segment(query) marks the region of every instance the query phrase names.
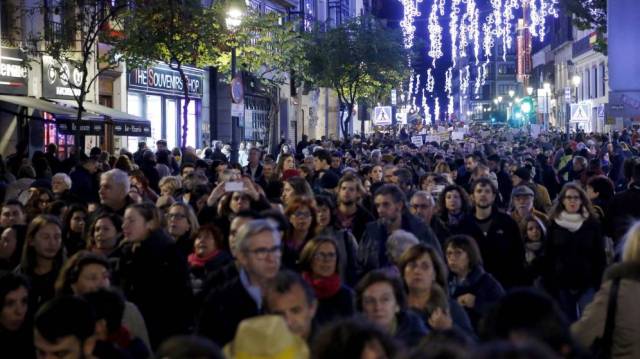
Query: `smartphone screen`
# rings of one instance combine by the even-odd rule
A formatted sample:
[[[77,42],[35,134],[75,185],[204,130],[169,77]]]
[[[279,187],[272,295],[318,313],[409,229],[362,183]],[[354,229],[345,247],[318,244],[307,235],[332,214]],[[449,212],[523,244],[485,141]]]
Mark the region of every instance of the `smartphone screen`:
[[[225,192],[236,192],[243,191],[244,189],[244,183],[239,181],[235,181],[231,182],[225,182]]]

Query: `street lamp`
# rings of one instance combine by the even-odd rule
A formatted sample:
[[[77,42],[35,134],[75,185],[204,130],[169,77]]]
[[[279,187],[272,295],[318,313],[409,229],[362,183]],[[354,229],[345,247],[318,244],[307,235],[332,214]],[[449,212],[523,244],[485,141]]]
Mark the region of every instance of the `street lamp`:
[[[572,84],[577,88],[580,85],[581,81],[581,77],[578,75],[574,75],[571,80]]]
[[[581,81],[581,77],[577,74],[572,76],[571,80],[571,84],[574,86],[575,90],[575,101],[577,104],[578,100],[578,86],[579,88]],[[570,130],[570,120],[571,112],[570,101],[566,106],[566,114],[565,118],[566,126],[567,139],[569,138]]]
[[[546,82],[543,84],[543,88],[545,96],[545,107],[543,128],[544,128],[548,130],[549,124],[549,109],[548,107],[549,103],[548,98],[551,91],[551,85]]]
[[[534,91],[533,87],[527,87],[527,93],[530,97],[533,93],[533,89]]]
[[[233,33],[238,29],[242,22],[242,18],[244,14],[245,4],[244,0],[232,0],[227,3],[225,23],[229,31]],[[238,128],[240,119],[236,116],[231,116],[231,135],[232,139],[231,144],[231,155],[230,162],[233,164],[238,163],[238,156],[239,138]],[[231,78],[234,79],[236,75],[236,49],[235,45],[231,45]]]

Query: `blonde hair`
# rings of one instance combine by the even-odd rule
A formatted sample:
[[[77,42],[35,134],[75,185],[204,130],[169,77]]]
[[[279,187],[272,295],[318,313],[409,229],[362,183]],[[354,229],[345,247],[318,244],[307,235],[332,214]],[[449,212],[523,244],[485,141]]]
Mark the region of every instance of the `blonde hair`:
[[[624,237],[624,244],[622,258],[622,262],[636,261],[640,261],[640,221],[636,221],[627,231]]]

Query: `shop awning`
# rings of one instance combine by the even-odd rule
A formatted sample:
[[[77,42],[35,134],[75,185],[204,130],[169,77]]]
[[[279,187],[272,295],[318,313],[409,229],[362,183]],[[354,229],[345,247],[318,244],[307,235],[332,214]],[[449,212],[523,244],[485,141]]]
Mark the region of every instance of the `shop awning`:
[[[76,111],[71,108],[67,107],[51,102],[44,100],[26,96],[4,95],[0,95],[0,101],[38,110],[38,111],[50,113],[55,116],[63,116],[69,118],[73,118],[77,116]]]
[[[91,112],[97,114],[105,116],[115,120],[126,120],[148,122],[144,118],[140,117],[105,106],[86,101],[83,104],[85,111]],[[59,103],[66,106],[71,106],[77,109],[77,102],[70,100],[53,100]]]
[[[113,134],[117,136],[126,136],[151,137],[151,126],[149,121],[137,116],[133,115],[105,106],[89,102],[84,102],[83,106],[86,112],[87,111],[110,119],[113,124]],[[61,104],[77,108],[77,104],[75,101],[65,100],[54,100]]]

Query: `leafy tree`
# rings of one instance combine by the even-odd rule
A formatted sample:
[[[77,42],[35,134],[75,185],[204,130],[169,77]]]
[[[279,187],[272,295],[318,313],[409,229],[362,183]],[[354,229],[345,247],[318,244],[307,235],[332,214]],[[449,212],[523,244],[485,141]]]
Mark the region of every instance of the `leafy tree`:
[[[604,36],[607,31],[607,0],[563,0],[563,3],[569,13],[574,15],[573,22],[578,28],[582,30],[595,29],[599,36],[593,48],[597,51],[607,54],[607,42]]]
[[[269,117],[270,127],[276,126],[279,109],[279,97],[277,88],[292,81],[301,82],[304,66],[306,62],[305,56],[304,43],[300,33],[296,31],[295,22],[285,22],[281,14],[273,12],[264,14],[252,9],[247,9],[240,26],[233,32],[227,32],[227,38],[224,44],[223,50],[215,65],[220,73],[231,73],[231,46],[235,47],[239,64],[239,69],[252,73],[264,85],[263,90],[271,102]],[[269,136],[277,136],[276,130],[270,128]],[[223,76],[222,80],[226,82],[230,81],[230,76]],[[276,142],[277,138],[268,138],[271,143]],[[298,76],[291,76],[292,72]]]
[[[200,67],[210,66],[215,63],[220,55],[222,42],[226,39],[221,27],[222,5],[217,2],[210,7],[203,7],[199,0],[134,0],[132,5],[125,15],[125,21],[124,26],[125,36],[114,49],[115,53],[122,54],[129,66],[145,66],[154,61],[161,61],[179,73],[183,85],[182,130],[182,147],[186,146],[187,134],[189,130],[187,121],[190,98],[188,85],[189,81],[184,69],[185,65]]]
[[[340,101],[347,113],[346,118],[340,124],[342,131],[346,136],[355,104],[360,100],[374,103],[383,98],[405,78],[408,71],[407,52],[404,48],[401,32],[384,27],[377,19],[367,16],[361,16],[344,23],[335,28],[324,31],[317,29],[309,35],[305,48],[307,61],[305,73],[314,86],[333,88],[337,93]]]
[[[117,69],[121,60],[110,53],[100,54],[98,50],[98,43],[112,43],[120,39],[117,31],[121,26],[121,16],[126,8],[126,3],[121,1],[115,2],[100,0],[60,0],[53,9],[46,0],[33,7],[25,7],[20,9],[25,16],[32,18],[36,17],[44,19],[44,31],[27,33],[30,53],[35,60],[39,59],[41,54],[51,56],[54,62],[54,69],[59,77],[66,79],[77,104],[77,121],[81,120],[85,101],[96,81],[103,73]],[[76,67],[81,75],[78,81],[73,81],[70,67]],[[60,16],[60,22],[52,22],[52,15]],[[72,66],[62,66],[68,63]]]

